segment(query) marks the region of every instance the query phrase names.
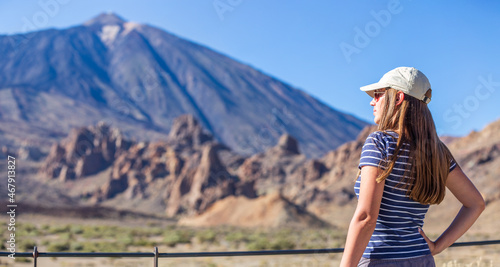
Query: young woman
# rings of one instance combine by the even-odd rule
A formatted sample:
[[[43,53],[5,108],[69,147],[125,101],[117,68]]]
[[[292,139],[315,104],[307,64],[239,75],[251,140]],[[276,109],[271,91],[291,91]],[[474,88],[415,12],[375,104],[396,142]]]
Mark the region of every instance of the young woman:
[[[439,140],[431,113],[427,106],[432,96],[429,82],[425,75],[415,68],[399,67],[385,74],[379,82],[360,88],[374,98],[369,104],[374,108],[374,121],[378,126],[378,130],[369,135],[362,149],[358,177],[354,188],[359,201],[349,227],[341,266],[435,266],[433,257],[451,245],[470,228],[485,208],[485,202],[479,192],[457,164],[447,147]],[[430,204],[438,204],[444,199],[446,187],[463,205],[455,219],[437,240],[431,241],[422,230],[423,221]]]

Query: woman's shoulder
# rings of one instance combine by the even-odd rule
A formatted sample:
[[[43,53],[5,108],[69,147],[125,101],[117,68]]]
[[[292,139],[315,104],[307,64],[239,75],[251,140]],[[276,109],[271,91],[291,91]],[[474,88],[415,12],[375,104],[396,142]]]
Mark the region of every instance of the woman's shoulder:
[[[390,148],[396,146],[399,136],[396,132],[392,131],[382,131],[378,130],[373,132],[369,134],[365,142],[365,146],[367,144],[371,144],[375,145],[378,149],[383,150],[389,149]]]
[[[382,141],[392,141],[397,140],[397,139],[399,136],[396,132],[392,131],[382,131],[378,130],[369,134],[367,138],[374,139]]]

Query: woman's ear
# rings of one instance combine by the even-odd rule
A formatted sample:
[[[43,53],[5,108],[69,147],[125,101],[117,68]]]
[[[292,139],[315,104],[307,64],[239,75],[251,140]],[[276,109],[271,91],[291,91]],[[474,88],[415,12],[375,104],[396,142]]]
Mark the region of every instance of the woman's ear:
[[[400,105],[403,102],[405,95],[403,92],[399,91],[396,94],[396,106]]]

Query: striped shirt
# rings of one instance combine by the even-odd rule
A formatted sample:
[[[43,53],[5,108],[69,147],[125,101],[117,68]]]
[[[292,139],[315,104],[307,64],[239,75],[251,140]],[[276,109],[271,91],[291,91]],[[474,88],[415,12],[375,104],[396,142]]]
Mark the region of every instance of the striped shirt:
[[[406,194],[406,190],[401,185],[406,169],[411,170],[411,163],[409,163],[410,145],[403,142],[391,174],[386,178],[384,188],[379,214],[377,220],[375,229],[367,246],[362,257],[376,259],[403,259],[424,256],[430,254],[429,248],[426,242],[418,231],[418,227],[422,227],[424,222],[425,215],[430,205],[424,205],[410,199]],[[363,146],[359,166],[373,166],[383,168],[379,163],[384,162],[392,156],[397,145],[398,133],[391,131],[387,131],[387,133],[376,131],[368,136]],[[361,176],[357,178],[354,189],[357,197],[359,198],[360,182]],[[456,163],[451,161],[450,171],[455,168]]]

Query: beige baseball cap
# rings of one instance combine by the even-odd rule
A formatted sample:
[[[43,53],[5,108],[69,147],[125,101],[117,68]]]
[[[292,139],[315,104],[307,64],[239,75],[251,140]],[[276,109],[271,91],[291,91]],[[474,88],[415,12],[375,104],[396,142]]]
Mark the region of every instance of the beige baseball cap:
[[[374,97],[374,90],[385,88],[389,87],[394,89],[399,90],[406,94],[414,97],[426,103],[430,102],[431,98],[426,96],[427,91],[431,88],[429,81],[425,75],[420,71],[412,67],[398,67],[388,72],[381,78],[379,82],[365,86],[361,87],[360,89],[365,92],[372,97]]]

